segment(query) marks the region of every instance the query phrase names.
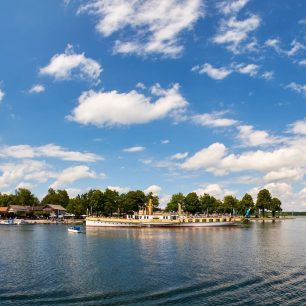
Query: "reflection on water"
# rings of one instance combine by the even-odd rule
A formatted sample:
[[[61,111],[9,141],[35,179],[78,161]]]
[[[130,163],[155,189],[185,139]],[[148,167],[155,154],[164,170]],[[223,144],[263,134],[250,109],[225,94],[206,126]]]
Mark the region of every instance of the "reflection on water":
[[[256,223],[246,227],[198,228],[87,228],[85,234],[70,234],[65,225],[44,225],[0,226],[0,304],[7,305],[168,305],[256,305],[260,304],[279,305],[300,305],[306,303],[306,290],[304,285],[306,280],[306,255],[304,249],[306,242],[306,219],[301,218],[274,223]]]

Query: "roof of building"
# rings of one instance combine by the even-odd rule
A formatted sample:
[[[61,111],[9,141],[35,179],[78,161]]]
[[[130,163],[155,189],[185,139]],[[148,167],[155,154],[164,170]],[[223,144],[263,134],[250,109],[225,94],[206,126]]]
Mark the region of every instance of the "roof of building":
[[[43,209],[44,209],[44,210],[49,208],[53,210],[55,210],[66,211],[66,210],[63,206],[54,204],[49,204],[45,205]]]
[[[9,205],[8,210],[21,211],[29,211],[30,209],[30,207],[29,206],[15,205]]]
[[[8,208],[9,207],[0,207],[0,213],[4,213],[7,212]]]
[[[45,206],[43,205],[39,205],[41,206],[35,206],[31,207],[31,210],[34,211],[42,211]]]

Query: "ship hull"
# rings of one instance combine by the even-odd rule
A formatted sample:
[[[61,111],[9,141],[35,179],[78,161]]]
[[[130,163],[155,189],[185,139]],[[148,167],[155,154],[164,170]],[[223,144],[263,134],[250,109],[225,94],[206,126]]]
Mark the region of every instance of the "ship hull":
[[[86,220],[86,226],[89,227],[173,227],[177,228],[194,227],[221,227],[232,226],[237,225],[237,223],[232,221],[224,222],[177,222],[173,223],[169,222],[139,222],[139,223],[124,221],[120,222],[116,221],[102,221]]]

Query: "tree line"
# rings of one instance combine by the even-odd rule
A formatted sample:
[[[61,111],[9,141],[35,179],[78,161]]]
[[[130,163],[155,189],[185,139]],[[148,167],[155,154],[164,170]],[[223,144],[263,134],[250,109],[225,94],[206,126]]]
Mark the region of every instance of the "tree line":
[[[211,214],[215,213],[224,214],[232,214],[245,215],[248,208],[253,214],[258,215],[261,211],[261,215],[265,216],[265,210],[271,211],[273,218],[276,214],[276,212],[282,212],[281,201],[275,197],[272,198],[270,191],[266,189],[263,189],[258,192],[256,203],[250,194],[246,193],[240,201],[235,197],[231,195],[225,196],[223,200],[217,199],[213,196],[206,194],[199,196],[194,191],[185,196],[181,193],[174,194],[164,210],[170,212],[178,210],[178,205],[181,204],[182,209],[186,212],[193,214]]]
[[[19,188],[12,194],[0,194],[0,206],[18,205],[29,206],[34,206],[50,204],[58,204],[63,206],[68,212],[78,216],[88,214],[111,216],[115,214],[130,214],[141,209],[144,209],[150,198],[153,200],[153,205],[155,210],[159,210],[159,198],[151,193],[147,194],[140,190],[132,191],[125,193],[120,193],[115,190],[107,189],[104,191],[97,189],[90,190],[86,193],[78,195],[74,198],[70,198],[66,190],[55,190],[51,188],[41,201],[29,190],[25,188]],[[211,214],[215,213],[224,214],[228,214],[232,213],[240,215],[244,215],[249,208],[255,214],[259,214],[260,211],[263,217],[266,210],[270,211],[273,217],[278,212],[282,211],[281,202],[278,198],[272,197],[270,191],[266,189],[263,189],[258,192],[256,203],[250,194],[246,193],[241,200],[231,195],[225,196],[223,200],[217,199],[213,196],[206,194],[199,196],[194,192],[188,193],[186,196],[181,193],[173,194],[164,211],[170,212],[174,212],[178,211],[178,206],[180,203],[184,212],[191,214]]]

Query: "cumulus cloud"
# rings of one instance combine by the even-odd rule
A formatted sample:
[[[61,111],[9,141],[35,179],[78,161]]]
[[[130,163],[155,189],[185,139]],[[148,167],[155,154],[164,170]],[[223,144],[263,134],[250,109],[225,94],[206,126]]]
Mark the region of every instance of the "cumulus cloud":
[[[254,127],[250,125],[242,125],[237,127],[239,133],[237,137],[243,145],[248,146],[261,146],[275,144],[279,143],[283,141],[281,138],[277,137],[270,136],[266,131],[260,130],[254,130]]]
[[[264,177],[264,181],[269,182],[273,182],[285,180],[295,181],[299,181],[303,179],[304,175],[303,171],[301,169],[293,168],[280,168],[282,169],[275,170],[267,173]]]
[[[241,53],[244,49],[241,44],[249,41],[249,34],[254,31],[259,27],[261,21],[258,15],[250,15],[249,17],[243,20],[238,20],[235,15],[227,19],[222,20],[217,34],[213,38],[213,42],[217,44],[222,44],[226,45],[229,50],[236,54]],[[249,51],[251,50],[250,46],[246,46]]]
[[[257,74],[259,67],[258,65],[254,64],[240,64],[236,66],[237,71],[243,74],[247,74],[253,77]]]
[[[229,151],[223,144],[215,143],[206,148],[205,148],[196,153],[180,165],[184,170],[204,170],[212,173],[216,175],[224,175],[232,172],[255,171],[263,173],[268,173],[274,171],[278,171],[282,168],[297,169],[301,169],[304,174],[304,169],[306,166],[306,158],[305,154],[306,146],[306,141],[297,140],[282,147],[275,149],[263,151],[264,150],[248,151],[238,154],[232,154],[234,153],[225,154]]]
[[[212,127],[210,128],[221,127],[227,127],[235,125],[239,122],[233,119],[223,118],[222,116],[226,113],[224,112],[215,112],[213,113],[209,113],[193,115],[191,118],[194,123],[203,126]]]
[[[107,186],[107,190],[108,189],[119,192],[120,193],[128,193],[126,192],[130,191],[130,187],[126,187],[114,186]]]
[[[140,152],[145,150],[145,147],[141,146],[134,146],[132,147],[131,147],[123,149],[124,152],[128,152],[131,153],[136,152]]]
[[[98,160],[103,160],[103,157],[92,153],[73,151],[66,150],[66,149],[56,145],[52,144],[48,144],[46,145],[37,147],[33,147],[28,145],[4,146],[0,147],[0,157],[10,157],[19,159],[26,158],[49,157],[58,158],[64,160],[71,161],[90,162],[94,162]]]
[[[302,59],[304,60],[301,60],[297,63],[302,66],[306,66],[306,59]]]
[[[150,186],[144,190],[144,193],[147,194],[151,193],[151,191],[154,196],[158,196],[160,193],[162,189],[160,186],[156,185],[152,185]]]
[[[132,1],[124,0],[115,1],[111,0],[92,0],[78,8],[78,13],[88,13],[97,16],[98,21],[96,27],[97,31],[106,37],[110,36],[116,32],[124,32],[120,37],[125,37],[125,39],[117,39],[114,46],[114,52],[140,55],[153,54],[160,54],[170,57],[177,57],[183,50],[183,45],[181,44],[180,37],[183,32],[187,30],[191,30],[196,21],[204,15],[202,3],[202,0],[169,0],[165,1],[153,0],[141,1],[143,0],[136,0]]]
[[[206,74],[210,77],[216,80],[222,80],[228,76],[233,72],[225,67],[216,68],[211,65],[212,64],[206,63],[204,65],[200,66],[198,65],[193,67],[192,70],[193,71],[198,72],[201,74]]]
[[[235,14],[239,12],[249,1],[250,0],[232,0],[228,1],[223,1],[217,4],[217,8],[218,8],[220,12],[226,15],[231,14]]]
[[[66,190],[70,198],[73,198],[81,194],[82,192],[82,190],[77,188],[68,188],[64,189]]]
[[[45,87],[44,86],[40,84],[35,84],[37,85],[34,85],[30,88],[28,92],[31,93],[40,93],[45,91]]]
[[[189,158],[181,165],[182,169],[190,170],[205,169],[209,170],[212,166],[215,170],[216,168],[216,164],[223,158],[226,153],[226,148],[223,144],[219,143],[215,143],[206,148],[205,148],[194,154],[195,155]]]
[[[29,184],[34,181],[36,182],[43,183],[47,181],[50,178],[56,177],[56,173],[51,170],[50,166],[45,163],[46,162],[31,160],[24,160],[19,163],[6,163],[0,164],[0,171],[2,172],[0,176],[0,188],[10,188],[13,184],[17,184],[21,182],[24,184]]]
[[[292,90],[301,94],[306,95],[306,85],[300,84],[293,82],[292,82],[285,87],[288,88]]]
[[[188,152],[184,152],[186,153],[177,153],[171,156],[170,159],[173,160],[178,160],[186,158],[188,156]]]
[[[192,71],[197,72],[200,74],[206,74],[213,79],[218,80],[222,80],[229,76],[231,74],[235,72],[237,73],[246,74],[252,77],[256,76],[260,67],[260,66],[252,63],[248,64],[244,63],[236,64],[234,63],[229,66],[231,67],[224,67],[216,68],[211,65],[212,64],[206,63],[202,65],[197,65],[192,68]],[[270,78],[268,74],[266,74],[266,78]]]
[[[208,194],[215,197],[219,199],[223,199],[225,195],[233,195],[237,192],[234,190],[230,190],[223,187],[218,184],[207,184],[209,185],[197,189],[193,191],[197,193],[198,197],[199,196],[206,194]]]
[[[164,118],[171,115],[174,111],[183,110],[187,107],[188,103],[180,93],[178,84],[174,84],[170,89],[163,89],[157,85],[152,88],[151,91],[152,96],[146,96],[134,90],[127,93],[120,93],[115,90],[108,92],[102,92],[88,91],[83,93],[79,98],[79,104],[67,118],[72,121],[87,125],[88,124],[92,124],[99,127],[108,126],[141,124]],[[155,96],[155,101],[151,102],[153,96]]]
[[[93,82],[98,83],[100,75],[102,71],[101,65],[96,61],[92,59],[86,57],[84,53],[80,54],[75,53],[73,49],[72,45],[68,45],[64,53],[60,54],[56,54],[51,58],[49,63],[47,66],[40,68],[40,74],[45,75],[53,76],[57,80],[68,80],[76,78]]]
[[[304,120],[299,120],[289,125],[289,132],[291,132],[295,134],[306,135],[306,118],[302,119]]]
[[[274,72],[272,71],[264,71],[266,72],[262,73],[261,78],[265,79],[266,80],[272,80],[274,77]]]
[[[69,167],[63,170],[57,177],[56,181],[50,185],[50,188],[58,189],[63,188],[73,183],[78,180],[88,178],[96,178],[97,174],[93,171],[92,172],[88,166],[79,165],[81,166],[77,166]]]

